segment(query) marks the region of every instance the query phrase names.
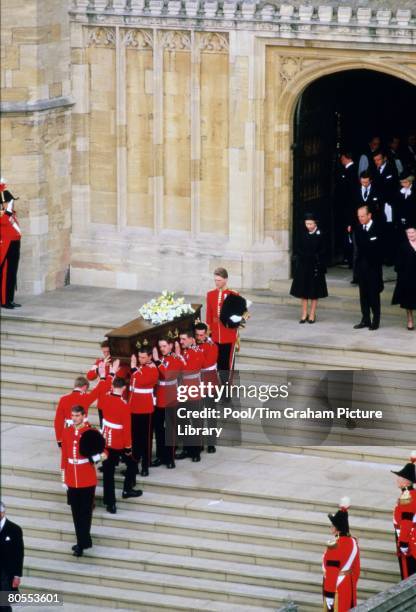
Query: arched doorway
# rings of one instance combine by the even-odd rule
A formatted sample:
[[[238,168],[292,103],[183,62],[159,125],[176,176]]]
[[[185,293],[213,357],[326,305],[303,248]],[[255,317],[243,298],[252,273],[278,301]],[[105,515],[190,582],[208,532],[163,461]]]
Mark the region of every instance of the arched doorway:
[[[339,231],[340,219],[334,195],[337,159],[337,154],[341,148],[347,148],[357,157],[372,135],[379,134],[385,143],[395,134],[403,138],[416,130],[416,87],[401,79],[376,71],[364,69],[352,69],[320,77],[305,88],[298,100],[294,116],[293,171],[293,245],[295,245],[304,213],[310,210],[317,213],[328,240],[329,261],[333,264],[339,263],[342,251],[342,235]]]

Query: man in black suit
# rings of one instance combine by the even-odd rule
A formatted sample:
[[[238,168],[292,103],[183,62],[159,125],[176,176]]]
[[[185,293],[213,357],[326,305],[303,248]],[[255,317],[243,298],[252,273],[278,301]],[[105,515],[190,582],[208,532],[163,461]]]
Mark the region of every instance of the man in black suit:
[[[0,571],[0,591],[17,591],[20,584],[23,569],[24,549],[23,536],[22,529],[16,524],[10,521],[6,518],[5,505],[0,501],[0,556],[1,560]],[[5,612],[12,610],[11,606],[1,606],[0,609]]]
[[[361,322],[354,326],[354,329],[360,329],[368,327],[371,331],[379,328],[380,322],[380,293],[384,290],[382,267],[382,255],[383,251],[382,240],[382,234],[377,224],[373,219],[368,205],[359,207],[357,214],[359,223],[354,230],[355,241],[357,250],[356,272],[359,288],[362,317]],[[369,313],[372,312],[372,321]]]
[[[384,240],[384,263],[390,266],[394,264],[396,256],[397,246],[397,215],[395,207],[396,197],[399,183],[397,169],[394,162],[389,161],[386,155],[382,150],[373,154],[373,160],[376,168],[374,176],[375,185],[381,196],[380,215],[376,220],[383,222]]]
[[[354,196],[358,183],[356,166],[353,160],[352,155],[349,151],[343,150],[339,155],[340,166],[337,178],[335,198],[336,212],[336,226],[337,236],[339,235],[343,243],[343,261],[352,267],[353,259],[353,252],[351,235],[347,228],[352,224],[351,215],[352,210],[355,214]]]

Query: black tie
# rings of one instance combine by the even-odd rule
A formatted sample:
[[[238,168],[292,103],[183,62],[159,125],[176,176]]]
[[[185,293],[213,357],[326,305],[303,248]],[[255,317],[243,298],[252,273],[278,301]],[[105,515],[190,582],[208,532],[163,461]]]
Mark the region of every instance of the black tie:
[[[368,191],[367,187],[364,191],[364,201],[366,201],[368,196]]]

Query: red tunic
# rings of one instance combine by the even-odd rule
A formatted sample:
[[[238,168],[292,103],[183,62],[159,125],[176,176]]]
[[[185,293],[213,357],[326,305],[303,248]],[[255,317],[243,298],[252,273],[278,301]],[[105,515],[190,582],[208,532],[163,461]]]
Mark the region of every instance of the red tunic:
[[[126,390],[123,395],[124,399],[128,400],[128,390],[130,375],[130,367],[125,364],[121,364],[117,372],[116,376],[125,380],[126,380]],[[98,358],[88,371],[86,374],[87,379],[91,381],[95,380],[99,375],[99,368],[100,364],[104,363],[104,358]],[[105,376],[108,376],[113,362],[111,358],[110,361],[105,364]],[[101,401],[107,390],[102,390],[101,388],[97,403],[99,408],[101,409]]]
[[[103,397],[101,407],[103,414],[102,432],[106,442],[106,447],[117,450],[131,448],[131,414],[129,405],[121,396],[109,391]]]
[[[150,363],[131,370],[132,374],[130,382],[130,391],[129,404],[132,414],[148,414],[154,412],[154,388],[157,383],[159,376],[158,369],[154,363]]]
[[[211,337],[214,342],[227,344],[228,343],[235,343],[237,339],[237,328],[226,328],[220,320],[220,313],[224,300],[228,294],[233,293],[238,294],[235,291],[228,289],[223,290],[215,289],[208,292],[206,298],[206,321],[211,331]]]
[[[337,612],[346,612],[357,605],[357,584],[360,573],[360,554],[357,541],[354,537],[348,536],[340,536],[335,543],[329,545],[323,557],[323,586],[324,608],[325,609],[326,598],[337,599]]]
[[[397,538],[398,552],[399,556],[411,556],[416,558],[416,489],[412,489],[409,491],[410,497],[408,501],[402,496],[398,499],[394,511],[393,520]],[[405,552],[399,550],[404,548]]]
[[[84,422],[88,420],[88,409],[92,403],[96,400],[100,392],[105,386],[106,383],[103,378],[91,392],[85,393],[77,389],[61,397],[57,405],[54,423],[56,441],[61,443],[64,427],[72,427],[72,408],[75,406],[82,406],[85,410]]]
[[[84,424],[77,429],[73,426],[64,429],[62,438],[61,457],[61,466],[63,482],[69,487],[74,488],[80,488],[96,486],[97,480],[96,468],[87,458],[80,454],[79,449],[79,441],[82,433],[89,429],[89,424]]]
[[[218,357],[218,346],[208,337],[204,342],[198,343],[198,347],[202,350],[204,357],[203,366],[201,370],[201,380],[206,384],[210,382],[214,385],[218,385],[219,382],[218,377],[217,365]]]
[[[185,349],[182,354],[183,361],[182,384],[185,388],[185,393],[190,401],[198,401],[201,397],[200,389],[201,377],[201,372],[204,362],[204,352],[195,344]],[[197,394],[193,388],[192,397],[189,393],[189,387],[196,387],[198,391]]]
[[[162,358],[158,365],[159,379],[156,389],[156,404],[159,408],[163,408],[175,406],[177,403],[177,395],[178,379],[183,369],[184,362],[183,362],[182,358],[174,353],[170,353]]]

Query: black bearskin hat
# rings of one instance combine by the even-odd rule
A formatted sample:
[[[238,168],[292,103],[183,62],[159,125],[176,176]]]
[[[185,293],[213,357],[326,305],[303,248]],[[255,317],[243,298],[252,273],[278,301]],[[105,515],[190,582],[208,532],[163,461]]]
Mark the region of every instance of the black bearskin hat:
[[[89,428],[81,435],[79,445],[79,449],[82,456],[86,457],[90,457],[94,455],[102,453],[105,447],[105,439],[97,429],[93,428]]]
[[[239,295],[231,293],[225,297],[220,314],[220,320],[225,327],[232,328],[238,328],[243,321],[243,315],[247,310],[247,303],[246,299]]]

